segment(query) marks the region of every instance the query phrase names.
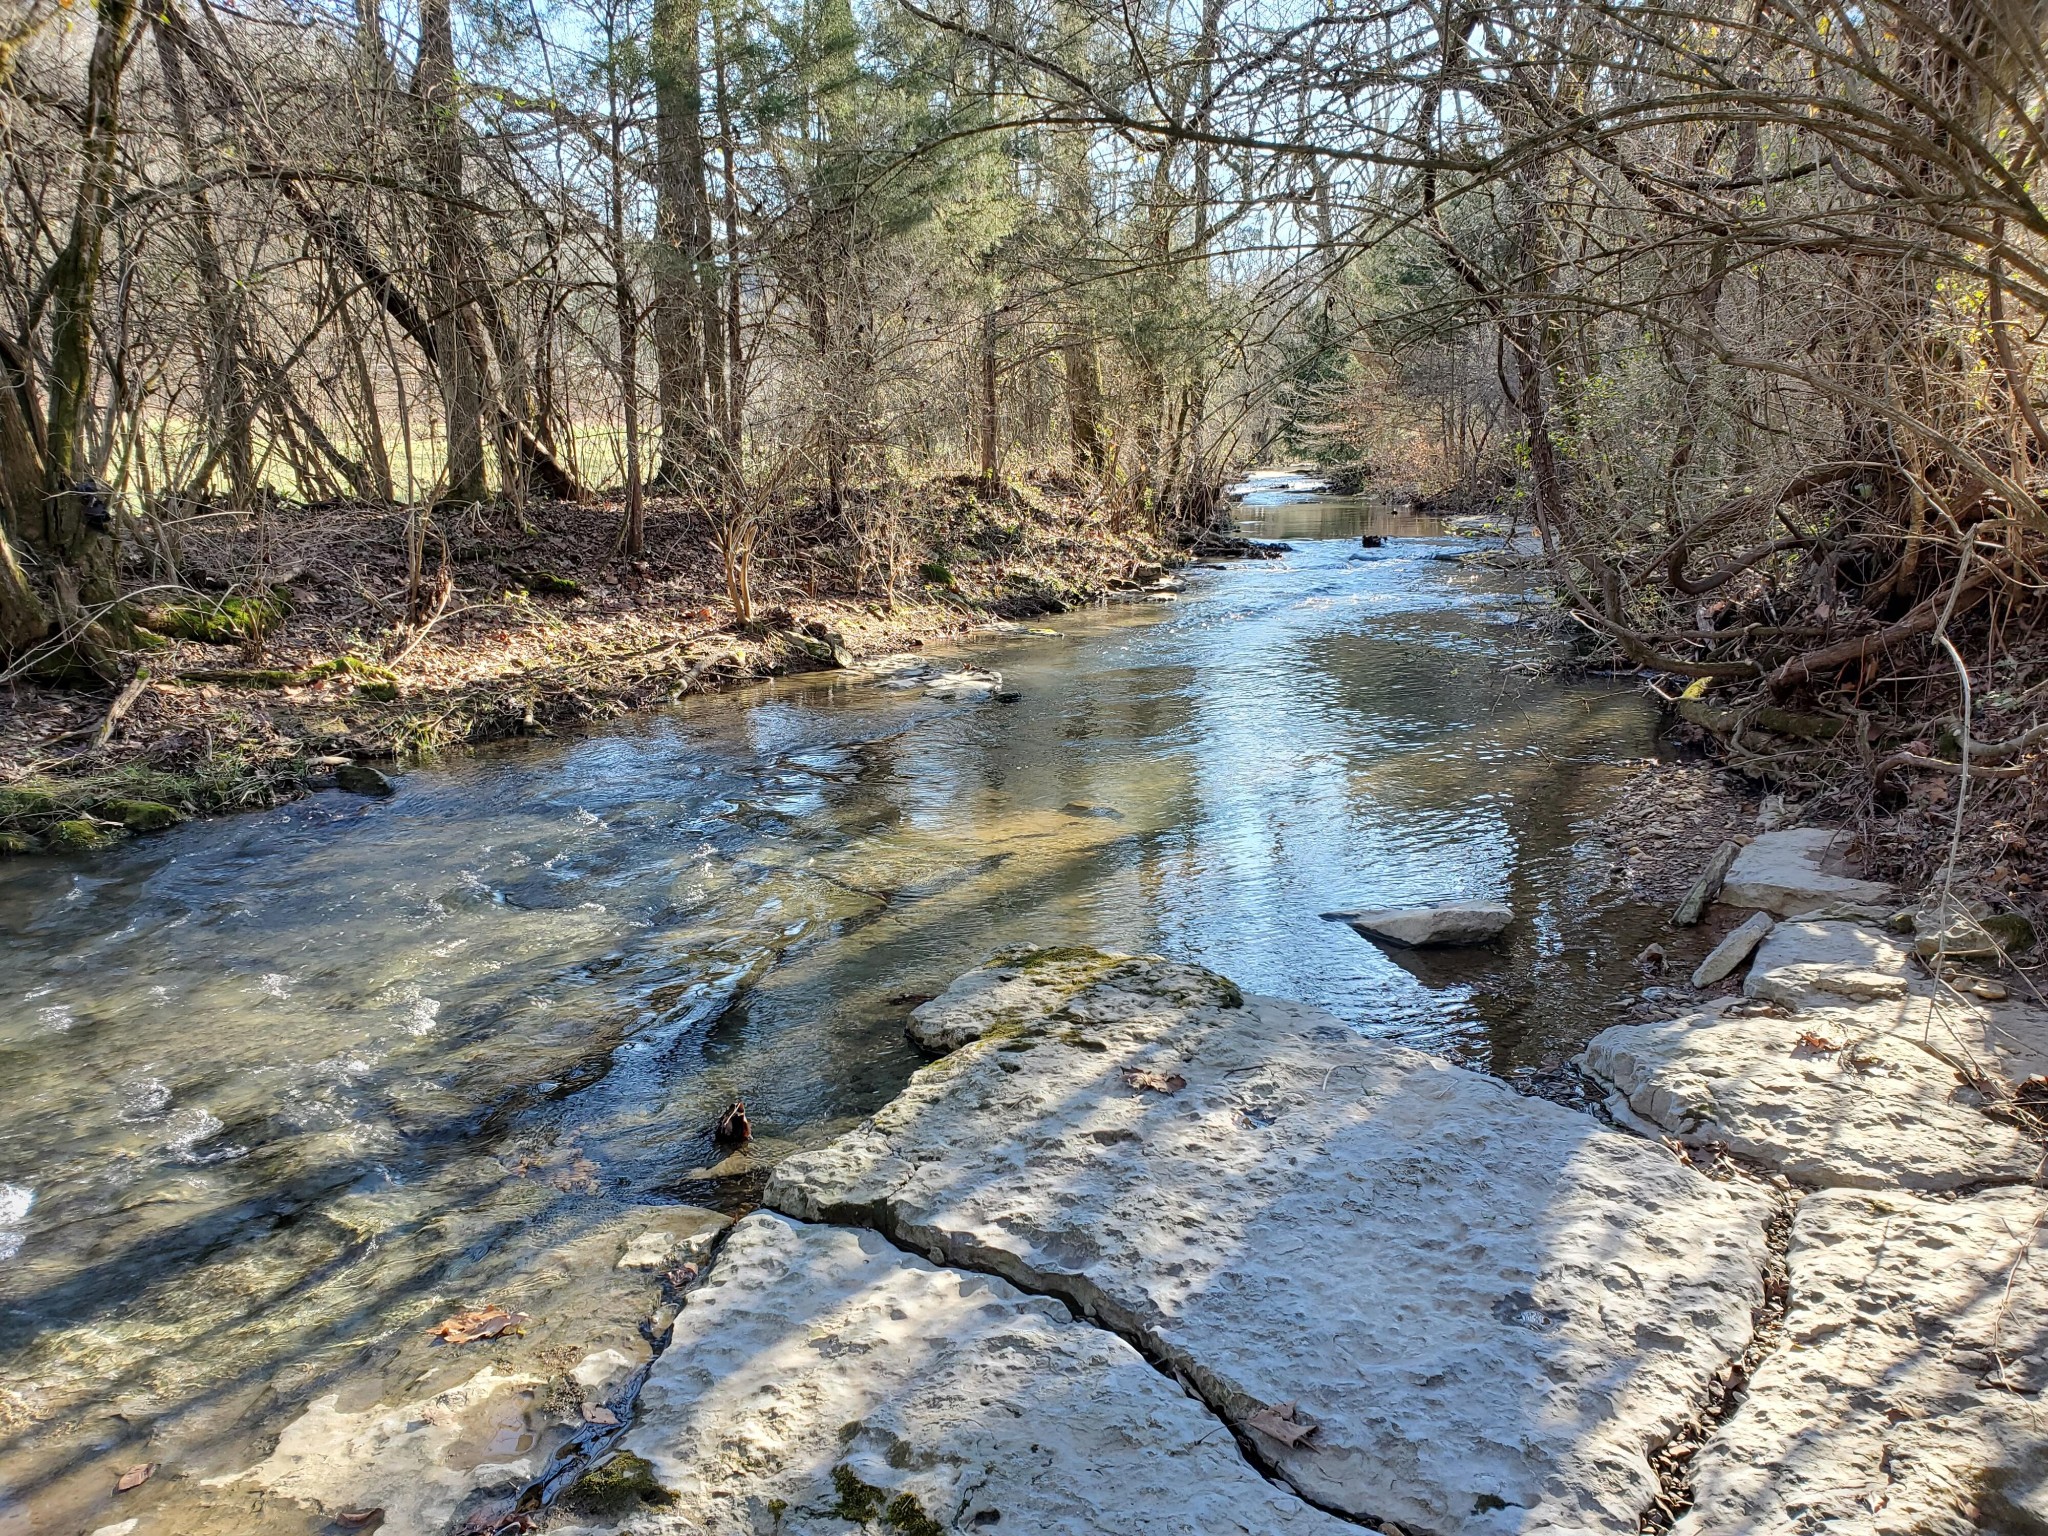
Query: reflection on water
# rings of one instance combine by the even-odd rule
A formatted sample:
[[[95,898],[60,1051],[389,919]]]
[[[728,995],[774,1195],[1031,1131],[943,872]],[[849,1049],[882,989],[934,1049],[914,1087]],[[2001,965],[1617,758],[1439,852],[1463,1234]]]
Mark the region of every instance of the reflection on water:
[[[820,677],[697,701],[633,730],[501,751],[409,775],[388,803],[325,794],[273,812],[178,830],[78,864],[10,863],[0,875],[0,1213],[0,1536],[101,1524],[114,1471],[145,1456],[194,1475],[231,1470],[370,1341],[633,1201],[744,1205],[776,1156],[828,1137],[887,1100],[917,1063],[901,1037],[906,1010],[995,946],[1026,941],[1166,951],[1332,1010],[1359,1026],[1512,1073],[1585,1039],[1624,991],[1643,916],[1606,891],[1601,863],[1574,856],[1621,762],[1651,750],[1653,719],[1625,689],[1539,679],[1540,634],[1514,579],[1433,560],[1432,525],[1343,502],[1256,506],[1247,531],[1297,542],[1289,558],[1197,575],[1178,602],[1139,601],[1057,620],[1063,636],[984,637],[968,647],[1022,698],[960,705]],[[1525,917],[1502,950],[1435,958],[1387,955],[1318,912],[1458,896],[1503,896]],[[747,1099],[759,1140],[721,1161],[707,1127],[731,1097]],[[1357,546],[1366,517],[1388,546]]]

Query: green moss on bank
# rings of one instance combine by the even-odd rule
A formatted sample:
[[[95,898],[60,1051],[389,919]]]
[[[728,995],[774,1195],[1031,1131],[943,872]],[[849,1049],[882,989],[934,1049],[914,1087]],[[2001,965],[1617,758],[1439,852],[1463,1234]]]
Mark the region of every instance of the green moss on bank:
[[[576,1514],[613,1519],[623,1518],[643,1508],[671,1506],[676,1496],[657,1481],[651,1463],[630,1452],[621,1451],[581,1476],[561,1500],[562,1507]]]

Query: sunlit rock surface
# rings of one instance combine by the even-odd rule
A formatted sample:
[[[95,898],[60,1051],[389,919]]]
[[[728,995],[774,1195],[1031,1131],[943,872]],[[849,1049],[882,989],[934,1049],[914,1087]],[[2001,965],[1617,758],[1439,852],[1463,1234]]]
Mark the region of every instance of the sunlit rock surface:
[[[1695,1457],[1695,1504],[1673,1536],[1781,1536],[1825,1530],[1832,1536],[1965,1536],[1973,1531],[2033,1532],[2048,1526],[2048,1193],[2009,1188],[1944,1202],[1896,1193],[1825,1192],[1801,1203],[1790,1240],[1791,1296],[1783,1343],[1758,1369],[1744,1402]]]
[[[1371,1041],[1311,1008],[1186,985],[1185,971],[1106,967],[1093,983],[1036,998],[1014,985],[1030,967],[1017,957],[951,996],[1002,996],[1000,1026],[919,1073],[898,1101],[831,1147],[783,1162],[767,1191],[769,1204],[798,1218],[874,1227],[938,1262],[995,1273],[1068,1301],[1189,1379],[1295,1487],[1324,1506],[1432,1532],[1634,1531],[1658,1487],[1646,1457],[1698,1408],[1708,1378],[1747,1344],[1766,1251],[1757,1201],[1689,1170],[1658,1146],[1412,1051]]]
[[[1368,938],[1409,947],[1455,946],[1483,943],[1501,934],[1513,920],[1513,911],[1503,903],[1482,901],[1457,901],[1417,907],[1331,914]]]
[[[846,1533],[860,1528],[895,1532],[1150,1533],[1195,1536],[1235,1532],[1333,1536],[1352,1529],[1261,1478],[1210,1412],[1115,1335],[1072,1318],[1065,1307],[983,1275],[931,1266],[872,1232],[803,1224],[758,1212],[737,1225],[703,1283],[688,1296],[669,1346],[647,1381],[626,1450],[644,1459],[672,1503],[633,1514],[627,1528],[640,1533]]]
[[[1869,926],[1843,921],[1781,922],[1762,940],[1744,984],[1745,995],[1783,1003],[1794,1008],[1906,998],[1915,972],[1910,947]]]
[[[1836,903],[1880,903],[1893,895],[1888,885],[1854,876],[1842,858],[1849,840],[1848,833],[1826,828],[1795,828],[1761,833],[1739,851],[1718,900],[1730,906],[1760,908],[1784,917],[1806,914]]]

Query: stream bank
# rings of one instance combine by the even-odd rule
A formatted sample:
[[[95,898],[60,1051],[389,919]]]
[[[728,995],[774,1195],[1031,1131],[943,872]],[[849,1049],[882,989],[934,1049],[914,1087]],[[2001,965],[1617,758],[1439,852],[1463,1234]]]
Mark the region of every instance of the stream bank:
[[[617,550],[618,509],[551,503],[441,513],[417,567],[409,555],[420,528],[413,508],[280,508],[266,514],[263,565],[244,568],[249,518],[220,514],[158,556],[162,581],[137,600],[147,643],[121,687],[75,687],[15,679],[0,729],[0,854],[75,853],[190,818],[279,804],[332,781],[334,761],[418,763],[442,751],[569,730],[767,677],[821,670],[963,634],[977,625],[1055,613],[1154,581],[1187,554],[1142,532],[1112,532],[1069,481],[1040,476],[987,496],[970,483],[942,481],[903,490],[901,546],[878,555],[819,534],[786,540],[793,553],[758,561],[750,622],[736,620],[710,526],[689,504],[664,497],[651,504],[646,556],[628,560]],[[891,596],[874,596],[892,565]]]

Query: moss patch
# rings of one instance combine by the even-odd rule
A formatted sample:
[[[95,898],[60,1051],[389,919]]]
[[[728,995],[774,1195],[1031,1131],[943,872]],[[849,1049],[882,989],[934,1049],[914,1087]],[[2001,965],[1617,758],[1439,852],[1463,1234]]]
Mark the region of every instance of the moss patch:
[[[622,1451],[582,1475],[560,1501],[563,1507],[575,1513],[614,1518],[623,1517],[645,1507],[663,1507],[674,1504],[676,1496],[657,1481],[651,1463],[633,1453]]]
[[[171,638],[216,644],[240,643],[270,632],[292,611],[286,595],[274,590],[263,595],[235,596],[211,601],[203,599],[159,606],[139,615],[140,627]]]
[[[119,822],[129,830],[140,832],[163,830],[183,819],[176,807],[156,801],[125,799],[111,799],[101,802],[97,809],[97,814],[107,819]]]
[[[927,1514],[914,1496],[906,1492],[889,1497],[886,1490],[865,1483],[848,1467],[843,1464],[833,1467],[832,1478],[837,1497],[833,1512],[838,1518],[857,1524],[879,1524],[882,1528],[908,1536],[945,1536],[945,1528]]]
[[[41,852],[43,846],[40,840],[27,834],[11,832],[0,832],[0,857],[26,856]]]
[[[104,846],[113,840],[113,834],[91,820],[78,818],[57,821],[50,825],[46,834],[47,845],[53,852],[74,853],[90,851]]]

